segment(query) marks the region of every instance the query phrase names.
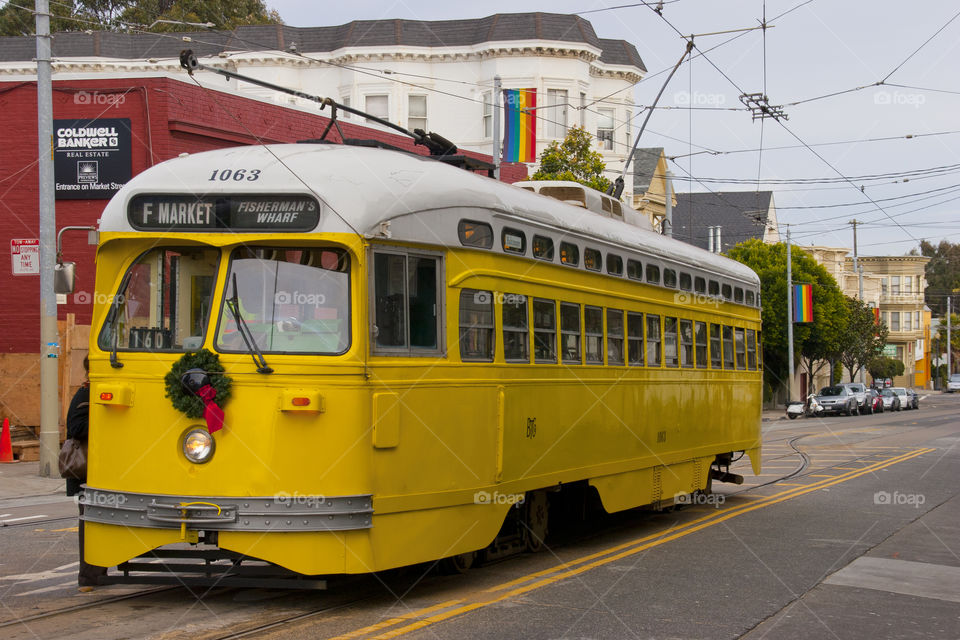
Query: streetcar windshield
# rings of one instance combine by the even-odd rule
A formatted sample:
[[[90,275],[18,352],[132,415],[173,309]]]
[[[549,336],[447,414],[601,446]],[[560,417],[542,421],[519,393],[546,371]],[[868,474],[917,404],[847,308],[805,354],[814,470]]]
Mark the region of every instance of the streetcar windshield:
[[[346,351],[350,343],[349,282],[349,256],[344,250],[332,248],[285,248],[252,246],[235,249],[232,253],[229,272],[224,290],[225,299],[231,299],[236,295],[241,318],[257,348],[264,353],[292,353],[339,354]],[[244,352],[249,351],[235,317],[226,304],[222,302],[216,340],[217,350],[227,352]]]
[[[124,276],[117,294],[104,302],[108,304],[107,320],[98,336],[98,345],[102,350],[149,351],[188,351],[200,349],[210,315],[211,301],[220,253],[218,249],[195,247],[159,247],[141,254]]]

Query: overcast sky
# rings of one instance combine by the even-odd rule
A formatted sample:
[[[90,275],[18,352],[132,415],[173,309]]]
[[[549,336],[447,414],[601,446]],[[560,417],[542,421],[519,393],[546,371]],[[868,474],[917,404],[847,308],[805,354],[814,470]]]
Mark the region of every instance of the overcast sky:
[[[658,105],[679,108],[656,110],[639,146],[663,146],[676,178],[676,191],[757,190],[774,190],[780,223],[790,223],[795,243],[852,247],[851,219],[860,219],[859,246],[861,255],[903,255],[921,240],[960,242],[960,117],[960,85],[957,58],[960,35],[960,6],[953,0],[809,0],[767,0],[766,48],[761,30],[746,33],[724,45],[737,33],[696,37],[696,46],[707,55],[682,65]],[[288,25],[299,26],[337,25],[352,21],[394,18],[437,20],[481,17],[497,13],[537,11],[580,14],[591,22],[599,37],[627,39],[640,53],[650,74],[634,89],[637,106],[651,104],[667,75],[686,46],[679,34],[699,34],[758,26],[765,10],[763,0],[666,0],[662,18],[645,6],[611,8],[631,4],[630,0],[594,1],[509,2],[498,0],[474,3],[431,0],[326,2],[267,0]],[[789,120],[752,122],[738,95],[765,91],[771,105],[782,105]],[[868,88],[801,104],[794,103],[863,86]],[[637,115],[633,131],[637,131],[644,114]],[[723,183],[716,179],[745,181],[749,184]]]

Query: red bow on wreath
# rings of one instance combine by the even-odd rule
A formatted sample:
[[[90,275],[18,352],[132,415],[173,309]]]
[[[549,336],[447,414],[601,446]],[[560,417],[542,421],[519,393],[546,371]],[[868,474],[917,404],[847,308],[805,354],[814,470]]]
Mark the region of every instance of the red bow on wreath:
[[[217,390],[210,384],[210,379],[206,372],[200,369],[190,369],[184,373],[181,379],[183,386],[199,398],[204,404],[203,416],[207,425],[208,432],[212,434],[223,428],[224,418],[224,411],[215,401]]]
[[[208,384],[195,391],[196,395],[204,402],[204,416],[207,426],[208,432],[212,434],[223,428],[224,416],[223,409],[215,402],[216,392],[212,385]]]

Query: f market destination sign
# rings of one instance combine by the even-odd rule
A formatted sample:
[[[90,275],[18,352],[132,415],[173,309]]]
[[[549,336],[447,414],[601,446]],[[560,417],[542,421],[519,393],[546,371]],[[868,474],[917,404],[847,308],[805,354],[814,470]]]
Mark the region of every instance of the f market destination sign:
[[[54,120],[54,162],[57,199],[110,199],[131,177],[131,127],[129,118],[116,119],[74,120]]]

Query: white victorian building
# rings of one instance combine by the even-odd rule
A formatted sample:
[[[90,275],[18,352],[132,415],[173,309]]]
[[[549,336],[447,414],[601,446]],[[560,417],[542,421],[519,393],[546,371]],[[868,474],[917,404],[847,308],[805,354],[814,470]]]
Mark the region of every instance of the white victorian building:
[[[551,141],[563,138],[571,125],[587,128],[605,159],[610,179],[619,175],[635,134],[633,87],[647,71],[635,47],[626,41],[599,38],[589,21],[574,15],[539,13],[499,14],[472,20],[439,21],[387,20],[356,21],[342,25],[299,28],[280,25],[245,26],[230,32],[202,32],[186,34],[127,34],[104,32],[58,33],[53,38],[54,80],[162,76],[191,82],[177,61],[183,48],[192,48],[204,64],[215,65],[313,95],[325,96],[411,129],[420,128],[440,134],[465,149],[493,154],[494,78],[499,75],[504,89],[537,89],[537,157]],[[0,81],[35,79],[35,45],[32,37],[0,37]],[[316,103],[200,71],[196,78],[205,86],[316,113]],[[627,180],[627,197],[632,181]]]

